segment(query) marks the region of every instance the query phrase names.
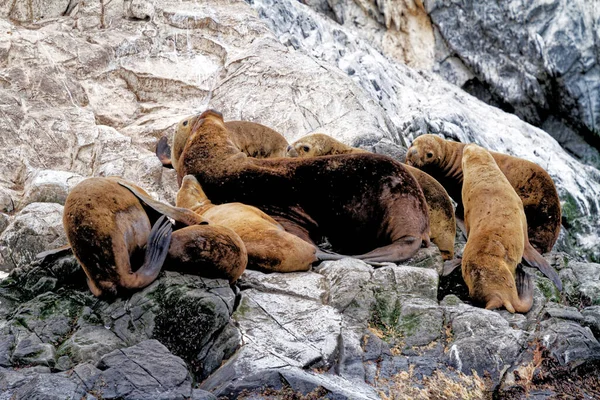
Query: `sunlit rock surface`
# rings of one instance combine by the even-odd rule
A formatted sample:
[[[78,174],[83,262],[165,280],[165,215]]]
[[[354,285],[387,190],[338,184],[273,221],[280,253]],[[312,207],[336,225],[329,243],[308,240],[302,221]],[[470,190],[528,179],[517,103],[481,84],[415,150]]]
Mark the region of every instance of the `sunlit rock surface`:
[[[95,1],[3,2],[0,7],[0,269],[14,270],[0,285],[0,397],[165,397],[213,398],[202,389],[233,398],[244,392],[253,398],[299,392],[317,397],[374,399],[401,393],[435,398],[437,387],[486,388],[499,397],[518,398],[527,390],[549,397],[565,392],[583,396],[600,363],[599,266],[584,259],[598,257],[600,172],[575,160],[542,130],[478,100],[428,70],[438,64],[440,30],[424,14],[434,2],[406,1],[263,0],[159,1],[129,0]],[[548,254],[566,287],[562,294],[536,272],[535,306],[524,316],[470,306],[460,274],[440,279],[441,257],[436,248],[422,249],[413,260],[376,269],[354,259],[324,263],[309,272],[283,275],[247,271],[237,284],[166,272],[149,287],[113,302],[99,301],[88,292],[84,275],[72,256],[32,264],[35,253],[64,244],[60,217],[67,192],[83,177],[118,175],[139,184],[161,200],[173,201],[176,189],[175,173],[163,168],[152,152],[159,136],[170,135],[181,118],[209,107],[222,111],[227,119],[253,120],[275,128],[291,141],[311,132],[328,133],[343,142],[402,159],[407,146],[418,134],[434,133],[530,159],[546,168],[557,183],[563,204],[564,230],[557,248],[567,253]],[[440,73],[456,84],[474,79],[473,71],[455,63]],[[141,380],[137,387],[123,383],[133,376]]]

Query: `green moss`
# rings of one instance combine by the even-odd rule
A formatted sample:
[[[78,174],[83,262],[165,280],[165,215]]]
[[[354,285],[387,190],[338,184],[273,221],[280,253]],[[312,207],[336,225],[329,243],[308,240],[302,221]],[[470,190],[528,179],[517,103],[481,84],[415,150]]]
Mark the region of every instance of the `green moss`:
[[[416,331],[421,322],[421,317],[417,314],[411,314],[400,318],[398,325],[398,329],[402,332],[404,336],[412,336]]]
[[[536,279],[537,286],[541,292],[547,300],[556,302],[560,303],[561,298],[560,293],[551,281],[541,278],[543,279]]]
[[[567,225],[572,225],[574,221],[582,216],[576,201],[572,195],[568,192],[564,192],[562,196],[563,201],[562,206],[562,219],[567,222]]]
[[[234,319],[235,318],[243,318],[246,314],[251,309],[249,305],[247,304],[247,300],[244,296],[242,299],[239,304],[238,307],[233,314]]]

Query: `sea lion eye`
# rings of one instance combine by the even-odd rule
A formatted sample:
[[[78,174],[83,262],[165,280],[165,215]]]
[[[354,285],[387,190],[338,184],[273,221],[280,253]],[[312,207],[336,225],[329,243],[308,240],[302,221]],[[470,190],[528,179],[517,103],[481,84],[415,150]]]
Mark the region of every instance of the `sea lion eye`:
[[[188,121],[187,120],[183,122],[183,126],[187,126],[188,125]]]
[[[431,158],[433,157],[433,153],[431,152],[427,152],[426,155],[427,158]]]
[[[304,145],[303,144],[302,149],[304,152],[308,152],[310,150],[310,146],[306,145]]]

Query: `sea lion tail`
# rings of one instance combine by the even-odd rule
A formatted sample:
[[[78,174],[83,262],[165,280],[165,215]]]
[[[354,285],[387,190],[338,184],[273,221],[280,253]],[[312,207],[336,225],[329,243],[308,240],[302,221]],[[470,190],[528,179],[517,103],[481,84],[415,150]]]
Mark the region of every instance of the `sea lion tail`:
[[[141,201],[154,210],[173,219],[178,222],[182,223],[189,226],[194,225],[201,225],[208,224],[208,221],[192,211],[184,208],[175,207],[158,201],[139,191],[134,187],[122,180],[118,180],[118,183],[122,186],[126,188],[131,192]]]
[[[550,265],[540,254],[537,250],[535,250],[527,240],[525,246],[523,256],[523,260],[527,266],[538,268],[537,269],[555,284],[559,291],[562,291],[562,283],[557,273]]]
[[[163,166],[170,169],[174,169],[171,158],[171,149],[168,143],[168,140],[166,136],[163,136],[158,142],[156,146],[155,153],[161,162]]]
[[[168,253],[172,235],[172,223],[163,215],[155,223],[149,235],[146,250],[144,262],[142,266],[134,273],[134,277],[132,281],[137,283],[136,287],[145,287],[156,279],[161,270]]]

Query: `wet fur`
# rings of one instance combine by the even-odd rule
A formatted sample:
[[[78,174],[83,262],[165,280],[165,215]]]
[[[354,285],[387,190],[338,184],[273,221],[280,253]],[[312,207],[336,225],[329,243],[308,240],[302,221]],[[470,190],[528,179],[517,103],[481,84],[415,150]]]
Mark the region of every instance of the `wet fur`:
[[[454,256],[454,247],[456,232],[456,224],[453,205],[444,187],[428,174],[413,167],[404,165],[418,182],[424,194],[428,206],[430,230],[430,239],[437,245],[441,252],[444,260],[451,260]],[[347,154],[370,153],[364,150],[348,146],[325,134],[310,134],[291,144],[288,148],[287,155],[291,157],[299,157],[303,158],[339,154]]]
[[[114,296],[122,289],[130,290],[142,288],[150,284],[160,272],[160,268],[152,270],[151,276],[140,269],[152,227],[159,219],[161,214],[143,205],[130,191],[118,184],[124,180],[115,177],[105,178],[96,177],[84,180],[75,187],[66,199],[63,216],[63,224],[70,247],[86,274],[89,288],[95,296]],[[186,209],[177,221],[185,225],[206,223],[204,219]],[[178,235],[171,235],[169,250],[176,244]],[[142,189],[129,183],[143,194],[150,196]]]
[[[422,191],[414,179],[402,165],[387,157],[373,154],[356,154],[329,156],[310,159],[293,159],[287,158],[261,159],[249,158],[236,147],[220,115],[212,110],[201,115],[188,118],[180,123],[180,128],[186,121],[191,127],[191,133],[178,164],[178,178],[192,173],[199,181],[207,195],[215,204],[241,202],[258,207],[279,222],[284,218],[290,224],[298,225],[300,231],[306,231],[312,242],[319,242],[321,237],[327,237],[337,253],[360,254],[359,258],[376,262],[390,261],[397,262],[410,258],[422,245],[429,243],[429,228],[427,208]]]
[[[309,270],[313,262],[317,261],[315,254],[317,248],[294,235],[285,231],[275,220],[257,208],[240,203],[229,203],[218,205],[212,204],[202,189],[195,177],[189,175],[184,177],[182,185],[177,195],[177,206],[188,208],[201,215],[212,223],[230,228],[240,236],[246,247],[248,254],[248,268],[257,269],[270,272],[288,272]]]
[[[470,296],[477,302],[483,303],[488,310],[504,306],[508,311],[525,313],[531,308],[533,299],[532,292],[518,293],[515,278],[518,265],[522,259],[527,232],[527,222],[520,199],[488,151],[474,144],[465,147],[462,163],[464,178],[462,196],[465,212],[465,221],[468,237],[463,253],[462,262],[462,275],[469,289]]]
[[[550,251],[558,238],[561,222],[561,213],[560,202],[556,188],[549,174],[542,168],[536,164],[526,160],[495,152],[490,152],[498,166],[522,201],[528,225],[528,235],[531,245],[542,254]],[[463,173],[461,163],[465,144],[446,140],[434,135],[423,135],[415,139],[407,154],[407,163],[424,171],[440,182],[450,195],[458,204],[456,211],[456,219],[463,217],[463,204],[461,192],[463,181]]]

